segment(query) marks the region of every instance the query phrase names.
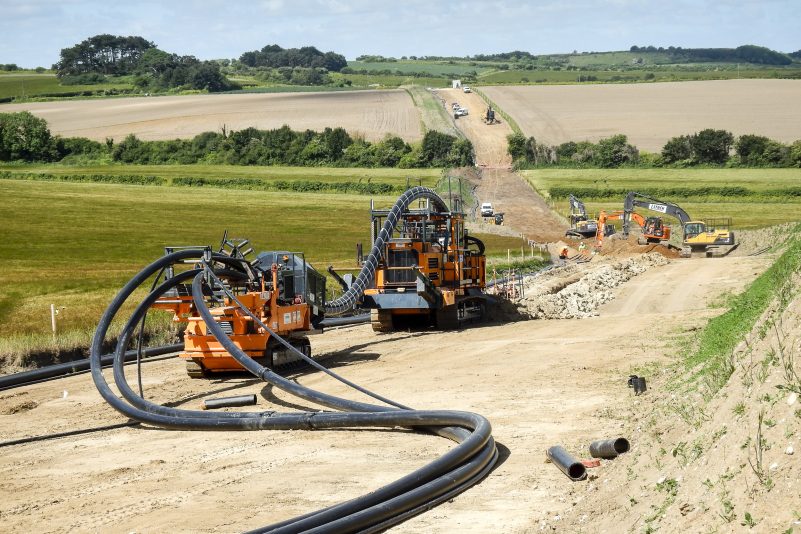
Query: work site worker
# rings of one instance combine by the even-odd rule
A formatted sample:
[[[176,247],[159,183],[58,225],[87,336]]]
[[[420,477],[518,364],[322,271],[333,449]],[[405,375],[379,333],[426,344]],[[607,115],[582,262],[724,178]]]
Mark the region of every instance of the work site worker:
[[[578,248],[579,253],[584,253],[587,247],[585,243],[582,240]]]
[[[569,251],[567,247],[563,247],[559,254],[559,259],[564,260],[567,258]]]

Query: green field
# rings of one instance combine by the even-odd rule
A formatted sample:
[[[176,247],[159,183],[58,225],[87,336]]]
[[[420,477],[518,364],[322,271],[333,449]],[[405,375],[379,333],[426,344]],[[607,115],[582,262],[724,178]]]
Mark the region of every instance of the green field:
[[[547,198],[549,189],[553,187],[572,187],[598,190],[598,195],[583,198],[589,213],[596,214],[601,210],[622,210],[623,198],[613,199],[604,194],[604,189],[623,189],[637,191],[671,187],[692,189],[708,186],[730,187],[735,186],[743,187],[758,194],[746,197],[708,198],[692,195],[681,198],[659,198],[663,200],[677,203],[695,218],[730,217],[736,228],[754,228],[801,220],[801,197],[774,198],[768,195],[772,191],[801,186],[801,169],[577,169],[522,170],[521,173],[537,191]],[[564,215],[570,212],[567,199],[552,200],[555,209]]]
[[[694,69],[670,68],[663,66],[656,66],[652,69],[597,70],[518,70],[496,71],[479,77],[475,85],[520,84],[547,83],[552,84],[565,84],[578,83],[580,77],[585,81],[589,75],[598,78],[591,83],[639,82],[652,81],[667,82],[671,81],[716,80],[744,78],[756,78],[761,79],[791,77],[797,78],[801,77],[801,69],[743,69],[739,71],[730,69],[722,70],[712,68],[708,70]],[[654,76],[646,80],[645,76],[650,73]]]
[[[406,85],[418,85],[426,87],[449,87],[452,79],[440,76],[422,77],[418,77],[403,75],[380,75],[352,74],[332,73],[331,78],[335,83],[342,82],[349,80],[354,88],[376,88],[389,87],[394,88]]]
[[[493,69],[492,65],[481,62],[448,60],[440,61],[412,60],[400,60],[395,62],[374,62],[352,61],[348,61],[348,67],[357,70],[382,70],[399,71],[402,73],[425,73],[434,77],[439,77],[452,74],[461,75],[474,72],[479,74]]]
[[[3,267],[0,271],[0,360],[12,360],[29,352],[87,346],[95,323],[116,291],[143,266],[161,256],[165,245],[217,245],[225,229],[232,236],[249,237],[255,250],[288,250],[305,252],[310,262],[323,272],[330,263],[339,268],[355,267],[355,243],[369,244],[370,198],[359,195],[245,191],[210,188],[189,188],[0,180],[0,195],[6,200],[0,215],[4,238],[0,244]],[[489,253],[499,255],[519,248],[520,238],[484,236]],[[54,342],[50,335],[49,304],[64,308],[58,317],[59,338]],[[376,205],[389,207],[397,197],[375,197]]]
[[[424,87],[413,85],[404,88],[413,100],[415,106],[420,112],[424,131],[431,130],[437,131],[458,137],[464,137],[464,135],[455,125],[442,102]]]
[[[22,75],[10,74],[1,74],[0,79],[0,99],[15,98],[13,99],[34,98],[49,95],[67,94],[86,91],[99,92],[97,91],[130,89],[132,85],[125,83],[108,83],[92,85],[61,85],[54,74],[26,74]]]
[[[50,164],[36,165],[16,165],[0,164],[0,171],[29,174],[76,175],[156,176],[169,180],[178,177],[200,177],[208,179],[255,178],[262,179],[266,182],[273,181],[368,182],[404,185],[408,179],[412,185],[434,186],[443,173],[440,169],[350,168],[312,167],[290,167],[272,166],[268,167],[221,165],[91,165],[87,166]]]

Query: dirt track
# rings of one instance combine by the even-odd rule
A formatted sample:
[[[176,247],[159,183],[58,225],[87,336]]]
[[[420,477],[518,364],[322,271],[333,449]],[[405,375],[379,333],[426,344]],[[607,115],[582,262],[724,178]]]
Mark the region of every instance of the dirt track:
[[[317,354],[330,353],[326,361],[351,380],[417,408],[445,408],[477,411],[491,419],[503,461],[485,481],[452,501],[397,527],[396,532],[529,532],[539,528],[539,522],[570,509],[571,501],[565,498],[568,481],[556,468],[543,462],[545,447],[559,443],[575,451],[592,439],[614,436],[621,424],[611,406],[632,407],[626,377],[637,366],[667,357],[673,350],[667,339],[634,334],[658,324],[660,332],[683,331],[708,316],[707,301],[724,291],[740,289],[768,264],[766,257],[676,261],[650,270],[616,289],[617,298],[600,309],[600,317],[581,320],[530,321],[454,332],[377,335],[365,326],[329,332],[312,340]],[[5,492],[0,511],[6,532],[93,530],[132,531],[241,531],[299,514],[363,493],[406,473],[447,450],[450,444],[444,439],[398,431],[284,432],[184,432],[138,428],[126,428],[5,448],[0,463]],[[102,401],[87,375],[0,393],[0,440],[119,422],[123,419]],[[191,380],[185,377],[181,362],[170,360],[146,365],[145,388],[148,399],[197,408],[202,397],[251,392],[260,394],[260,409],[293,410],[306,408],[292,397],[247,379]],[[298,381],[327,392],[359,398],[320,374],[303,374]]]
[[[0,112],[29,111],[47,121],[52,132],[64,136],[79,136],[101,141],[109,137],[120,140],[131,133],[144,140],[189,138],[206,131],[219,131],[224,127],[229,131],[255,127],[261,129],[279,128],[285,124],[296,130],[321,130],[327,127],[341,126],[354,135],[361,135],[370,140],[380,140],[388,134],[397,135],[408,141],[416,141],[422,138],[419,114],[408,94],[402,90],[367,91],[206,95],[102,99],[2,105]]]
[[[436,92],[445,99],[447,110],[451,113],[453,103],[457,102],[469,110],[469,115],[460,117],[455,121],[456,125],[474,145],[477,167],[499,169],[510,169],[512,161],[507,151],[507,141],[506,136],[512,133],[511,128],[505,123],[490,125],[484,124],[482,119],[486,111],[486,104],[476,93],[465,93],[460,89],[441,89]]]
[[[727,129],[736,135],[759,134],[787,143],[801,138],[801,80],[726,80],[714,81],[637,84],[603,84],[544,86],[488,87],[482,88],[493,101],[516,120],[525,134],[547,144],[558,144],[568,141],[596,140],[620,133],[627,135],[630,142],[642,150],[658,153],[671,137],[694,133],[706,128]]]

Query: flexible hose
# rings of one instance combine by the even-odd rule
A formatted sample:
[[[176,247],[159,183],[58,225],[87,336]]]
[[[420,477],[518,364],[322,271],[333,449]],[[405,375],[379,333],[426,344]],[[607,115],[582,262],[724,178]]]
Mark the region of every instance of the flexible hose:
[[[376,237],[370,252],[366,259],[358,276],[349,289],[341,296],[325,305],[326,315],[338,315],[353,309],[364,292],[370,285],[373,279],[387,242],[391,239],[394,229],[402,214],[414,200],[427,199],[433,202],[435,208],[443,212],[449,211],[445,202],[434,190],[420,186],[415,186],[404,192],[398,199],[389,212],[380,231]]]
[[[444,495],[452,496],[478,482],[496,462],[497,454],[489,422],[477,414],[442,410],[420,411],[367,404],[337,397],[313,390],[279,376],[256,362],[239,349],[214,320],[204,302],[204,274],[195,270],[181,273],[161,284],[142,301],[126,324],[116,347],[114,363],[114,380],[123,398],[119,398],[106,381],[101,371],[100,349],[111,322],[132,293],[163,267],[188,260],[202,258],[205,251],[193,248],[166,255],[141,271],[122,288],[102,316],[93,339],[90,355],[92,377],[101,395],[111,406],[132,419],[143,423],[166,428],[207,430],[314,429],[402,426],[423,429],[435,429],[436,433],[458,442],[457,446],[436,460],[406,476],[371,493],[326,509],[258,530],[281,532],[349,532],[379,526],[386,528],[441,501]],[[241,365],[270,384],[307,400],[345,412],[312,412],[300,413],[244,412],[213,413],[162,406],[142,398],[126,383],[122,359],[126,348],[149,306],[172,286],[193,277],[193,298],[210,331]],[[235,263],[211,254],[212,263]],[[244,266],[236,266],[245,273]]]

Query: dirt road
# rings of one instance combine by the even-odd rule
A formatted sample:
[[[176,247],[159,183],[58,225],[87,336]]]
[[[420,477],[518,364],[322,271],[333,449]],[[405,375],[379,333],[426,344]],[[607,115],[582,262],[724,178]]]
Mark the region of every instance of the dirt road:
[[[444,99],[449,110],[454,101],[469,109],[469,115],[456,119],[455,124],[474,145],[478,175],[476,194],[479,203],[491,202],[497,212],[504,212],[506,225],[523,234],[529,239],[539,242],[552,242],[562,238],[567,224],[551,211],[545,201],[517,174],[510,170],[512,162],[507,150],[507,135],[513,132],[506,123],[487,125],[481,120],[487,106],[476,93],[465,93],[460,89],[441,89],[436,92]]]
[[[119,141],[131,133],[144,140],[155,140],[189,138],[206,131],[219,131],[224,127],[229,131],[253,127],[261,129],[279,128],[285,124],[296,130],[314,129],[319,131],[327,127],[343,127],[352,135],[360,135],[371,141],[381,140],[388,134],[398,135],[407,141],[419,141],[422,137],[419,114],[407,92],[401,90],[304,93],[269,93],[117,98],[2,105],[1,111],[6,112],[29,111],[46,120],[52,132],[64,136],[79,136],[101,141],[109,137]]]
[[[326,363],[351,380],[416,408],[470,409],[490,418],[503,460],[485,481],[459,497],[394,529],[398,532],[530,532],[572,507],[570,483],[555,467],[544,463],[544,448],[558,443],[575,452],[592,439],[614,436],[622,424],[613,405],[632,410],[626,376],[648,362],[664,360],[673,350],[669,338],[637,334],[658,323],[661,332],[682,332],[710,314],[705,304],[724,291],[738,291],[768,264],[768,258],[687,259],[652,269],[616,289],[617,299],[603,306],[598,317],[581,320],[528,321],[448,333],[399,333],[377,336],[366,326],[330,331],[313,339],[315,354],[327,353]],[[407,473],[447,450],[452,445],[442,438],[399,431],[281,432],[191,432],[138,428],[123,428],[3,448],[0,463],[4,492],[0,513],[5,532],[130,531],[242,531],[322,507],[364,493]],[[125,420],[101,400],[87,375],[0,393],[0,440],[96,426]],[[184,375],[182,362],[170,360],[145,365],[145,389],[148,399],[196,408],[203,397],[253,392],[259,395],[259,410],[293,410],[314,408],[250,379],[190,380]],[[298,375],[299,382],[333,394],[362,398],[319,374]],[[604,484],[603,470],[595,470],[598,479],[590,484]]]
[[[476,166],[493,169],[508,169],[512,162],[507,150],[507,141],[506,136],[512,133],[511,128],[504,122],[492,125],[484,124],[482,119],[487,107],[482,98],[474,93],[465,93],[460,89],[441,89],[436,92],[445,99],[447,110],[451,113],[452,105],[455,101],[469,110],[469,114],[456,119],[456,125],[474,145],[476,156]]]
[[[475,192],[479,202],[491,202],[495,210],[504,213],[504,224],[523,234],[528,239],[543,243],[554,242],[564,238],[564,233],[569,224],[560,218],[549,208],[547,204],[520,175],[512,171],[504,169],[482,169],[481,179]]]

